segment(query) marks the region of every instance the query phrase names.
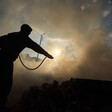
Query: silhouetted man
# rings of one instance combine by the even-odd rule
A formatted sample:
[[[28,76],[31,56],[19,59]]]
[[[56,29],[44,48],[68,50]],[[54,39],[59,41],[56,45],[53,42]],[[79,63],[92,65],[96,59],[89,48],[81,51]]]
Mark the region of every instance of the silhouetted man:
[[[32,29],[29,25],[25,24],[24,23],[21,27],[21,30],[18,32],[10,33],[7,35],[0,37],[0,109],[2,109],[5,104],[7,100],[7,96],[8,96],[10,92],[12,87],[13,77],[13,63],[17,58],[20,52],[26,47],[30,48],[36,52],[40,53],[46,56],[51,59],[52,59],[54,58],[41,47],[36,43],[29,38],[29,34],[31,33]]]

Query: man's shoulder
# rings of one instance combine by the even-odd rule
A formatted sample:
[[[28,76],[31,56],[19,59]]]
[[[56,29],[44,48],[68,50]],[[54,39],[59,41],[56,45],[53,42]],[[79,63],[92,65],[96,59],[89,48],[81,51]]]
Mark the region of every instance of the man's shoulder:
[[[11,32],[13,33],[8,33],[7,36],[11,36],[20,35],[20,33],[18,32]]]

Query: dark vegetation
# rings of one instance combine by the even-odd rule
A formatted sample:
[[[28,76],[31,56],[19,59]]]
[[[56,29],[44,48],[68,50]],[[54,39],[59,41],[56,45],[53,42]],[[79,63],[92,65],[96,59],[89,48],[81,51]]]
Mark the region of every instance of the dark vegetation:
[[[110,81],[93,80],[85,79],[75,79],[71,78],[71,79],[67,81],[63,81],[60,85],[58,82],[59,81],[54,81],[53,84],[51,84],[45,83],[41,85],[41,87],[36,86],[32,87],[27,91],[23,94],[20,100],[16,105],[13,110],[15,112],[112,112],[112,82]]]

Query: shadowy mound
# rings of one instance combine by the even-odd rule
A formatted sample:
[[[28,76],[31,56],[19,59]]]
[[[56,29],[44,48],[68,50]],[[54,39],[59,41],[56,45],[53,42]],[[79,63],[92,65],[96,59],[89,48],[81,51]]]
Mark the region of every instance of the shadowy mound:
[[[42,87],[35,86],[30,88],[28,91],[24,92],[24,93],[21,98],[17,105],[15,106],[13,111],[16,112],[112,112],[112,102],[111,104],[112,98],[112,90],[111,92],[112,86],[112,82],[110,81],[91,80],[87,79],[75,79],[71,78],[70,80],[66,81],[63,82],[59,85],[58,81],[54,81],[53,84],[51,84],[45,83],[40,86]]]

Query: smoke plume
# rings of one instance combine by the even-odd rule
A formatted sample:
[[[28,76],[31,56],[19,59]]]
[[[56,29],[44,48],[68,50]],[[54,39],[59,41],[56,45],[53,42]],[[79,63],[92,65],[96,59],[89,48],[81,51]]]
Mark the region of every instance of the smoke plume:
[[[21,90],[27,89],[29,87],[33,85],[39,85],[45,82],[51,82],[54,80],[62,81],[71,78],[71,77],[76,78],[87,78],[105,80],[112,80],[112,72],[111,68],[112,64],[112,50],[108,43],[111,43],[107,29],[103,27],[102,19],[104,19],[111,13],[111,9],[104,17],[104,12],[107,10],[108,6],[104,0],[86,0],[88,1],[80,0],[31,0],[18,0],[20,1],[14,0],[0,0],[0,10],[1,18],[0,25],[1,23],[0,30],[0,35],[6,34],[10,32],[19,31],[20,27],[23,23],[27,23],[36,31],[42,33],[46,32],[47,41],[43,45],[45,50],[54,55],[54,60],[46,59],[43,65],[38,69],[34,71],[30,71],[25,69],[17,59],[15,63],[14,74],[14,84],[12,94],[15,90],[17,94],[19,90],[16,88],[21,88]],[[35,67],[40,62],[35,61],[35,58],[25,56],[23,60],[25,64],[31,67]],[[55,56],[52,51],[56,48],[61,49],[61,53],[59,56]],[[34,36],[32,33],[32,37],[35,38]]]

